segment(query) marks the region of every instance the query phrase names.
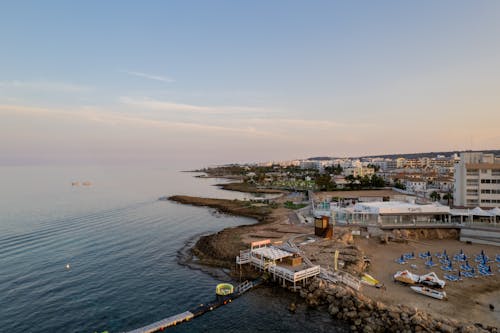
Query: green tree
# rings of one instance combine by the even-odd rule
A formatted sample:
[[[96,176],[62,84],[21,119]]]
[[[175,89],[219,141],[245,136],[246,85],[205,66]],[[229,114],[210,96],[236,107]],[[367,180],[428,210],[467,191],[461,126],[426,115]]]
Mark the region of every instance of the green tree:
[[[368,163],[367,167],[372,168],[373,168],[375,172],[378,172],[380,170],[380,166],[379,165],[369,164]]]
[[[353,175],[349,175],[345,177],[345,179],[348,183],[348,187],[352,189],[354,187],[354,183],[356,180],[356,179]]]
[[[366,175],[362,177],[358,177],[359,182],[361,187],[365,188],[367,187],[371,187],[371,178],[367,175]]]
[[[453,200],[453,195],[450,193],[446,193],[445,195],[444,193],[443,199],[446,200],[447,200],[448,205],[450,205],[452,200]]]
[[[320,174],[322,175],[318,175],[315,179],[315,183],[317,187],[320,191],[329,191],[335,189],[335,185],[331,178],[329,174]]]
[[[406,186],[402,183],[398,180],[400,179],[396,179],[394,185],[394,187],[402,190],[406,190]]]
[[[371,181],[371,186],[374,187],[383,187],[385,186],[385,182],[383,178],[381,176],[373,175],[372,174]]]
[[[440,194],[436,191],[434,191],[430,194],[430,198],[434,201],[439,201],[441,198]]]

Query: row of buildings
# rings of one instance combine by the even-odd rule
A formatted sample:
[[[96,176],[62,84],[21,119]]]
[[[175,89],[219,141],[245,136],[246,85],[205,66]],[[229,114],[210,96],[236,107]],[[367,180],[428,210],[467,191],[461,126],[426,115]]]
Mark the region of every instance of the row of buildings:
[[[321,173],[332,171],[330,167],[336,167],[337,172],[331,174],[332,180],[339,189],[348,186],[356,177],[358,183],[360,178],[376,175],[384,180],[386,184],[397,187],[420,198],[440,202],[447,205],[460,208],[469,208],[480,207],[487,208],[500,207],[500,157],[491,153],[475,152],[464,152],[448,156],[440,155],[415,159],[406,159],[401,157],[393,159],[385,158],[354,158],[306,160],[298,160],[268,163],[268,165],[279,165],[283,167],[293,166],[305,170],[315,169]]]

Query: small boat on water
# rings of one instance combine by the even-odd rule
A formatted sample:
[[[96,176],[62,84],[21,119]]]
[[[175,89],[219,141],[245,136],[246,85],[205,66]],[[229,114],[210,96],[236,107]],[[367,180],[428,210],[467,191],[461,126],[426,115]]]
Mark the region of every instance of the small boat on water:
[[[414,291],[421,294],[431,297],[441,300],[446,299],[446,293],[443,291],[438,291],[427,287],[415,286],[411,286],[410,288]]]

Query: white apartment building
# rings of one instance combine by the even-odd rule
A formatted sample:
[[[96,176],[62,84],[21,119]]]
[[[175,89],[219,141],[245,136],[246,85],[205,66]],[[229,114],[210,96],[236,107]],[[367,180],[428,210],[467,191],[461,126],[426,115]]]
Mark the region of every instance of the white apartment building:
[[[415,193],[419,192],[423,192],[427,190],[427,183],[425,180],[417,179],[404,179],[403,183],[405,184],[406,188],[406,190]]]
[[[351,176],[356,177],[361,176],[359,177],[368,176],[372,176],[375,172],[373,168],[369,167],[351,167],[349,168],[345,168],[343,171],[344,176],[346,176],[353,175]]]
[[[454,179],[455,183],[454,190],[454,206],[474,207],[478,206],[483,207],[500,207],[500,157],[496,157],[492,154],[486,154],[479,152],[465,152],[460,154],[460,161],[455,166],[455,170]]]
[[[398,169],[405,167],[406,159],[401,157],[396,159],[391,160],[391,159],[386,160],[386,166],[387,170]]]

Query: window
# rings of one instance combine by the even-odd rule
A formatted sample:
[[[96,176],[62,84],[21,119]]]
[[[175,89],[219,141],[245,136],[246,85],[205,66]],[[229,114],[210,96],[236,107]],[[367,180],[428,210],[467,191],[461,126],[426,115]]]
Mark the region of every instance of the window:
[[[481,190],[481,193],[484,194],[490,194],[491,192],[492,191],[488,189],[485,189]]]
[[[468,169],[467,171],[467,175],[478,175],[478,169]]]
[[[481,183],[484,183],[482,184],[487,183],[489,183],[487,184],[491,183],[491,180],[489,179],[481,179]]]

